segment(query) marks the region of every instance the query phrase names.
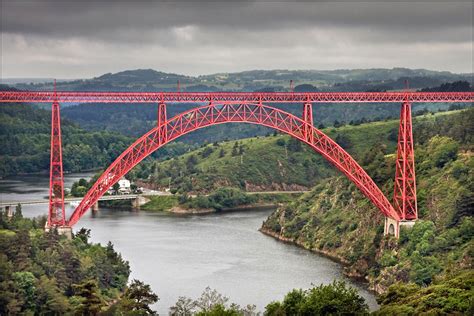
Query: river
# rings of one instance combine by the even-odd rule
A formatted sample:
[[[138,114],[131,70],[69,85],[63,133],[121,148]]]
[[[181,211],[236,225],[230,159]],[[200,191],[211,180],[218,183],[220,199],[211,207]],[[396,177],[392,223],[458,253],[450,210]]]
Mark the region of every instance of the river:
[[[154,213],[102,208],[96,215],[87,214],[81,219],[76,228],[85,227],[91,229],[91,241],[105,244],[110,240],[125,259],[129,261],[132,271],[131,278],[137,278],[151,285],[153,290],[159,295],[160,300],[155,307],[160,315],[167,315],[169,307],[175,303],[179,296],[197,298],[207,285],[228,297],[230,301],[241,305],[256,304],[258,310],[263,311],[265,305],[274,300],[281,300],[286,292],[294,288],[307,288],[314,284],[329,283],[336,279],[344,279],[357,289],[373,310],[377,307],[373,294],[367,291],[364,285],[349,280],[343,276],[341,266],[333,261],[295,246],[282,243],[259,232],[262,221],[271,213],[271,209],[258,209],[201,216],[180,216],[163,213]],[[48,196],[48,176],[28,176],[0,180],[0,201],[24,200],[35,200]],[[33,217],[47,213],[47,205],[23,206],[23,215]],[[65,177],[66,187],[70,187],[72,183],[82,177],[90,178],[91,174],[70,174]],[[68,213],[73,210],[68,206]]]

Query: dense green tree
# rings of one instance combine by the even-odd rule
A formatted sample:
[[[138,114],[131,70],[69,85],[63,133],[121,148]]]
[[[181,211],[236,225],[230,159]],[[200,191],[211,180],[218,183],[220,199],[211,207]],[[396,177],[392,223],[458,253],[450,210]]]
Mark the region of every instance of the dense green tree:
[[[368,315],[368,306],[363,298],[358,293],[356,289],[349,287],[342,281],[335,281],[331,284],[318,286],[307,290],[293,290],[286,294],[282,302],[272,302],[265,307],[265,316],[274,316],[310,315]]]
[[[84,228],[79,229],[75,235],[75,239],[76,238],[80,240],[85,244],[87,244],[90,238],[91,234],[91,230],[83,227]]]
[[[455,211],[452,216],[451,221],[449,224],[449,227],[454,227],[460,224],[463,218],[468,217],[474,217],[474,192],[470,191],[464,191],[459,197],[456,201],[455,206]]]
[[[265,316],[286,316],[286,313],[284,308],[283,307],[281,302],[275,301],[266,305],[264,313]]]
[[[342,281],[334,281],[332,284],[315,287],[309,290],[306,295],[305,304],[301,307],[300,311],[302,315],[361,315],[368,314],[368,306],[363,298],[359,295],[357,290],[351,287],[349,287]]]
[[[240,316],[243,314],[234,308],[230,307],[227,307],[221,304],[216,304],[209,309],[204,311],[197,312],[195,316]]]
[[[222,147],[219,152],[219,158],[223,158],[225,155],[225,151]]]
[[[348,137],[344,134],[337,134],[336,138],[335,139],[336,143],[337,143],[343,148],[347,150],[353,147],[353,145],[349,137]]]
[[[434,136],[429,142],[429,148],[433,162],[436,167],[441,168],[448,162],[456,159],[459,147],[459,144],[455,141],[447,137]]]
[[[101,297],[98,286],[97,281],[93,280],[86,280],[81,283],[74,286],[75,299],[73,304],[74,312],[80,315],[98,315],[104,305],[103,299]]]
[[[290,138],[287,145],[288,151],[293,152],[298,152],[302,151],[302,145],[301,141],[295,138],[291,137]]]
[[[70,305],[68,300],[61,292],[57,285],[54,278],[49,280],[46,276],[41,276],[37,284],[37,292],[36,305],[36,313],[43,315],[47,314],[58,315],[63,315],[67,313],[70,309]]]
[[[195,167],[198,161],[195,155],[190,155],[186,160],[186,167],[188,171],[192,173],[195,172]]]
[[[210,156],[214,151],[214,149],[212,147],[208,146],[207,145],[201,153],[201,157],[204,158],[206,158]]]
[[[427,287],[421,287],[411,283],[405,284],[399,283],[391,286],[384,294],[380,295],[377,301],[381,304],[381,308],[373,314],[378,315],[459,315],[472,315],[474,311],[474,303],[472,299],[472,293],[474,289],[474,271],[464,271],[453,275],[448,275],[438,281],[434,284]]]
[[[21,271],[23,272],[17,272],[13,273],[13,285],[17,292],[16,294],[18,298],[22,301],[22,307],[23,311],[31,311],[35,308],[36,290],[37,292],[36,285],[36,279],[31,272]]]
[[[17,220],[21,219],[23,218],[22,211],[22,207],[20,203],[15,207],[14,219]]]
[[[234,157],[239,155],[238,147],[234,146],[232,149],[231,155]]]
[[[337,128],[338,128],[344,125],[344,124],[340,122],[337,120],[335,120],[333,124],[334,127]]]
[[[135,315],[152,315],[157,314],[151,309],[150,305],[156,303],[159,299],[157,295],[152,291],[150,286],[140,281],[135,279],[130,284],[127,288],[123,297],[120,303],[120,308],[128,314]]]

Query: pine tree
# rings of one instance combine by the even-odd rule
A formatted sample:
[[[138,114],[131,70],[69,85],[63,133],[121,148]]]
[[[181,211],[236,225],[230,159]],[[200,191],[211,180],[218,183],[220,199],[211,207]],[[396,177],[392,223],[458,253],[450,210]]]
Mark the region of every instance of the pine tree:
[[[223,158],[225,155],[225,151],[222,147],[219,153],[219,158]]]
[[[122,311],[127,312],[131,312],[132,314],[147,315],[153,315],[157,314],[149,307],[160,299],[151,289],[150,285],[144,283],[138,280],[134,279],[128,287],[120,304]]]
[[[98,315],[101,309],[104,304],[101,296],[99,290],[98,286],[97,281],[93,280],[87,280],[82,283],[74,286],[75,295],[78,299],[79,303],[75,308],[75,313],[81,315]]]

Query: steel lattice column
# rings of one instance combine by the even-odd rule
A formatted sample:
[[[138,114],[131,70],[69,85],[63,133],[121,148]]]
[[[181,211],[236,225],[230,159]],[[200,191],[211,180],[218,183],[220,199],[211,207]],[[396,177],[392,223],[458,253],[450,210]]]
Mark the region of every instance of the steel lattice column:
[[[157,128],[158,126],[159,131],[158,135],[159,139],[159,144],[163,144],[167,142],[167,127],[166,125],[167,121],[167,117],[166,104],[162,102],[161,102],[158,107]]]
[[[48,227],[61,226],[65,226],[64,194],[64,182],[63,175],[62,152],[61,130],[60,123],[60,107],[58,102],[53,102],[52,107],[51,132],[51,143],[50,166],[50,181],[49,204]]]
[[[413,141],[412,126],[411,105],[408,101],[403,103],[401,107],[400,118],[397,153],[393,201],[395,210],[397,211],[402,221],[403,220],[414,220],[418,219],[417,212],[416,181],[415,170],[414,145]]]
[[[304,104],[303,111],[303,119],[307,124],[304,128],[305,139],[310,142],[312,143],[314,137],[312,131],[313,123],[313,119],[312,104],[308,102]]]

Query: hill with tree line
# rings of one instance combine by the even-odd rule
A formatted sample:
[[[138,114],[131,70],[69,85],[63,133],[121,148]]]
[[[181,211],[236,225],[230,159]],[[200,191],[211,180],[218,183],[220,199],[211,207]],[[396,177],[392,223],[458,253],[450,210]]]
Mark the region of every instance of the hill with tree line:
[[[381,69],[373,69],[316,70],[254,70],[232,73],[221,73],[197,76],[189,76],[172,73],[167,73],[150,69],[127,70],[115,73],[109,73],[93,78],[58,82],[58,90],[71,91],[176,91],[178,79],[180,82],[182,91],[255,91],[265,89],[271,89],[275,91],[289,91],[289,84],[291,79],[295,86],[306,84],[318,87],[320,91],[343,91],[339,89],[350,89],[350,91],[384,90],[405,89],[405,80],[409,79],[411,88],[435,87],[443,83],[462,80],[473,84],[472,74],[458,74],[445,71],[432,71],[424,69],[413,69],[403,68]],[[32,90],[53,90],[52,82],[33,83],[18,83],[14,86],[19,89]]]
[[[45,172],[49,171],[50,155],[50,130],[51,112],[47,110],[28,104],[0,104],[0,111],[0,163],[0,177],[22,174]],[[61,128],[62,128],[63,160],[65,172],[76,172],[94,169],[100,169],[106,167],[128,147],[135,139],[115,132],[103,131],[86,131],[70,120],[63,117]],[[154,155],[156,159],[183,153],[194,147],[176,141]]]

